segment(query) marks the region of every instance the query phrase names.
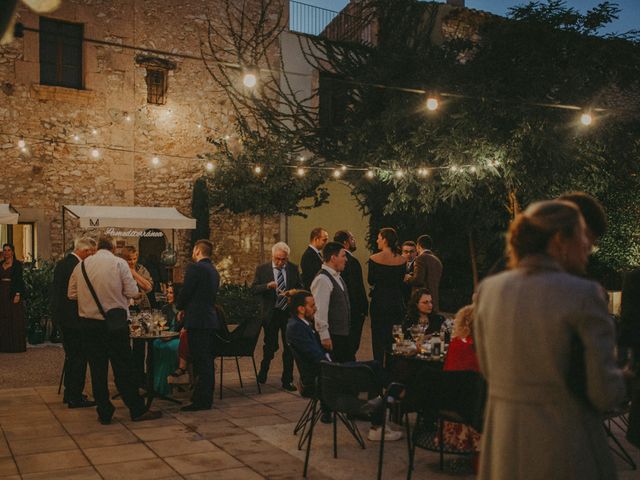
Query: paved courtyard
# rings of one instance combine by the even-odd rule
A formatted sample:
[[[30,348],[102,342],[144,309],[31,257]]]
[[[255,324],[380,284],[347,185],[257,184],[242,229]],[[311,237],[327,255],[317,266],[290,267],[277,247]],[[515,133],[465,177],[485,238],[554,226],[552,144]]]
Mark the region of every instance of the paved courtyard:
[[[121,400],[114,400],[117,410],[112,424],[104,427],[98,423],[94,409],[67,409],[57,391],[58,373],[63,360],[62,349],[57,346],[30,348],[26,354],[1,356],[3,369],[11,367],[16,382],[29,383],[29,376],[18,375],[21,370],[36,371],[32,362],[44,358],[47,377],[33,373],[32,377],[43,385],[7,387],[5,381],[0,392],[0,479],[98,479],[177,478],[200,479],[298,479],[302,477],[304,451],[298,451],[292,429],[307,402],[296,394],[279,389],[280,361],[277,357],[262,395],[257,392],[250,360],[240,359],[244,386],[241,390],[233,360],[225,362],[223,400],[218,399],[218,384],[216,390],[215,409],[204,412],[180,413],[179,406],[157,399],[153,406],[164,411],[164,419],[139,423],[131,422]],[[332,432],[330,426],[319,424],[314,437],[309,478],[347,480],[375,478],[379,443],[366,441],[366,450],[361,450],[343,427],[338,430],[338,460],[332,457]],[[475,478],[467,473],[439,472],[437,454],[417,449],[414,479]],[[407,456],[405,440],[386,444],[384,479],[406,479]],[[640,479],[639,474],[622,462],[618,462],[621,479]],[[619,431],[618,436],[639,464],[638,451],[625,442]],[[368,424],[360,421],[360,430],[366,435]],[[257,362],[261,356],[261,349],[256,349]]]

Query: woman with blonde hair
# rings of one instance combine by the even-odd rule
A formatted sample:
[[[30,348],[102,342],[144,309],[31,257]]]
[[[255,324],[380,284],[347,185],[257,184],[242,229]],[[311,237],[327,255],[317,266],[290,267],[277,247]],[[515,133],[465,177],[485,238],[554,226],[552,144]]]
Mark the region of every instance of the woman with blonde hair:
[[[627,396],[622,374],[614,362],[614,326],[608,312],[603,289],[598,283],[583,278],[590,247],[583,218],[576,206],[569,202],[553,200],[534,203],[516,217],[510,225],[507,242],[511,269],[483,280],[479,287],[475,315],[474,335],[481,371],[488,382],[488,396],[481,446],[479,480],[552,479],[616,479],[616,470],[602,425],[602,414],[622,404]]]

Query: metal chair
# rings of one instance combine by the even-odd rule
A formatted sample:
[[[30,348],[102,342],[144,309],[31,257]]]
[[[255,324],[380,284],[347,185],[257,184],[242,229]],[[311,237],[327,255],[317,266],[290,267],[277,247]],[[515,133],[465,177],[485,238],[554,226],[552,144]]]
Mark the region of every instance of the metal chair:
[[[303,398],[310,399],[294,428],[293,432],[294,436],[301,432],[301,435],[298,441],[298,450],[301,450],[303,445],[309,434],[308,428],[314,419],[314,412],[319,411],[315,408],[319,400],[319,393],[317,369],[315,366],[305,360],[294,344],[288,343],[300,375],[299,381],[297,385],[298,391]]]
[[[629,407],[628,405],[620,411],[610,412],[606,415],[603,425],[608,438],[614,443],[608,447],[612,452],[630,466],[634,471],[638,468],[632,457],[616,437],[612,430],[612,425],[614,425],[626,434],[629,425],[628,420]]]

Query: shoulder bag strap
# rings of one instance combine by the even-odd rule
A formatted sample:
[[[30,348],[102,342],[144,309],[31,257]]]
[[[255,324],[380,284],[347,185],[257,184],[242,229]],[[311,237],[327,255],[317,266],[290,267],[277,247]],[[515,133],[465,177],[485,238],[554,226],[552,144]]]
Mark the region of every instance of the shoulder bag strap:
[[[87,285],[102,316],[106,319],[106,314],[104,310],[90,281],[87,273],[85,267],[84,260],[81,263],[81,268],[85,281]]]

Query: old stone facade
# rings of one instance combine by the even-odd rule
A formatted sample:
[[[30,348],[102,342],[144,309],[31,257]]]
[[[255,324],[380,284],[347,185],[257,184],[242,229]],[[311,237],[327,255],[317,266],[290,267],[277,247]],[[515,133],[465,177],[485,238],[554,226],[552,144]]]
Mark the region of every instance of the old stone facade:
[[[65,0],[58,10],[45,16],[82,25],[84,30],[82,46],[82,89],[42,85],[40,79],[40,34],[29,29],[39,29],[39,16],[23,6],[18,10],[18,20],[26,26],[24,36],[0,48],[0,158],[1,163],[0,202],[10,203],[21,212],[21,221],[36,221],[38,253],[42,258],[62,254],[61,206],[68,205],[170,206],[190,216],[193,182],[206,172],[204,162],[196,156],[213,150],[205,137],[229,135],[234,142],[234,116],[224,93],[217,92],[200,57],[200,43],[206,33],[206,17],[217,19],[218,0],[154,0]],[[211,238],[216,246],[215,259],[224,270],[223,275],[228,281],[250,281],[256,264],[268,256],[270,245],[280,238],[280,218],[260,219],[217,214],[211,216]],[[175,63],[175,69],[169,70],[165,104],[147,104],[147,68],[135,60],[139,54],[149,55]],[[182,265],[189,254],[190,231],[176,231],[176,239]],[[93,43],[91,39],[120,45],[116,46]],[[66,239],[74,238],[71,225]]]

